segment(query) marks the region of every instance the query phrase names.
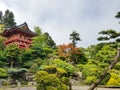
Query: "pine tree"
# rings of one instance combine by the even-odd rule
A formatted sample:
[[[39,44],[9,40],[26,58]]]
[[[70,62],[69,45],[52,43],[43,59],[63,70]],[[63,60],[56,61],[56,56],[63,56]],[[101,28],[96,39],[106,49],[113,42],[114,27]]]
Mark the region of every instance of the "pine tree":
[[[73,31],[70,35],[70,40],[72,40],[72,43],[75,47],[77,43],[77,41],[81,41],[80,36],[79,38],[79,33],[77,33],[77,32],[73,30]]]
[[[7,26],[7,28],[15,26],[16,24],[14,17],[14,16],[13,12],[12,12],[7,9],[5,12],[4,16],[3,17],[3,22],[6,28]]]

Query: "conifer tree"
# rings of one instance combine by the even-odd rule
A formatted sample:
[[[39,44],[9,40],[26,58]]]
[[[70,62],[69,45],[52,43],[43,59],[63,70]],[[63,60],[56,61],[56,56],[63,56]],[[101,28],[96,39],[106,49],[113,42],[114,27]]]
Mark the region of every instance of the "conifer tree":
[[[77,32],[73,30],[73,31],[70,35],[70,40],[72,40],[72,43],[75,47],[77,43],[77,41],[81,41],[80,36],[79,38],[79,33],[77,33]]]
[[[13,12],[12,12],[7,9],[5,12],[4,16],[3,17],[3,22],[6,28],[7,26],[7,28],[15,26],[16,24],[14,17],[14,16]]]

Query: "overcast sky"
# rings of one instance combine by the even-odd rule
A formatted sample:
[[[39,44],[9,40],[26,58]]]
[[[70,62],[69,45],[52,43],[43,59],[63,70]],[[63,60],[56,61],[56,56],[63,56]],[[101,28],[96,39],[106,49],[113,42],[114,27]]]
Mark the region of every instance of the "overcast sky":
[[[34,26],[38,26],[42,28],[42,31],[47,32],[48,32],[53,39],[56,43],[57,45],[62,44],[67,44],[71,42],[69,39],[69,34],[71,34],[73,30],[77,31],[79,33],[82,40],[82,41],[79,42],[77,46],[87,47],[93,44],[99,43],[97,42],[98,32],[99,32],[103,30],[112,29],[118,31],[120,31],[120,24],[117,23],[120,21],[120,20],[116,19],[115,16],[120,10],[120,0],[0,0],[0,10],[4,12],[7,8],[8,9],[14,13],[15,17],[15,19],[18,25],[23,23],[26,22],[32,31]]]

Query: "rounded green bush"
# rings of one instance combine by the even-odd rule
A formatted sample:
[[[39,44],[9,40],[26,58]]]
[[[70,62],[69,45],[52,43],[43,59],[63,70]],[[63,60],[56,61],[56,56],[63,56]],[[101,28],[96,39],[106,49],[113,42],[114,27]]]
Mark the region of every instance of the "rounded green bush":
[[[57,76],[56,74],[50,74],[45,71],[38,71],[35,75],[34,81],[35,80],[37,84],[37,90],[67,90],[67,86],[61,82],[61,81]]]
[[[57,72],[57,70],[55,66],[51,65],[52,66],[47,66],[42,70],[46,70],[45,71],[52,74],[53,72],[53,74]]]
[[[85,83],[89,85],[90,85],[95,82],[97,78],[94,76],[88,76]]]
[[[7,71],[3,68],[0,68],[0,78],[4,78],[8,77]]]

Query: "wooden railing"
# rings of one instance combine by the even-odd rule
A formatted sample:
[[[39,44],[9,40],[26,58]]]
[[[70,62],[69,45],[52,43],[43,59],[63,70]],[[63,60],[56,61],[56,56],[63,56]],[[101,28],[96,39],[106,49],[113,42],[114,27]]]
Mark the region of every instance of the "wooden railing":
[[[32,41],[30,39],[26,39],[26,40],[23,38],[13,37],[15,38],[10,38],[4,41],[5,46],[6,45],[13,42],[18,41],[18,42],[22,42],[30,44],[32,44]]]

